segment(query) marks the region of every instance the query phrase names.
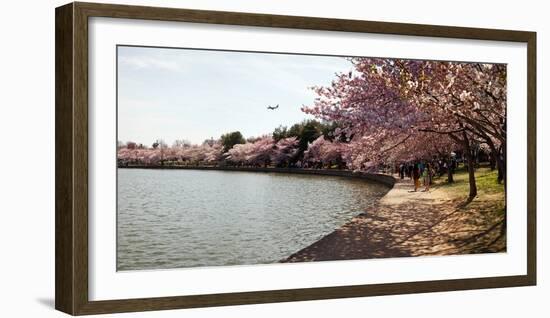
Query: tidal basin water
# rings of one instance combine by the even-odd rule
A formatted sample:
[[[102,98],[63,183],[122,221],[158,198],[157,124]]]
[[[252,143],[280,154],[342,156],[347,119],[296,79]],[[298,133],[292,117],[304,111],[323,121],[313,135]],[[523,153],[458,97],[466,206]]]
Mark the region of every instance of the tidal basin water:
[[[133,169],[118,169],[117,254],[117,270],[163,269],[189,267],[275,263],[308,246],[347,222],[354,216],[370,209],[389,190],[386,186],[364,180],[341,177],[276,173],[187,170]]]

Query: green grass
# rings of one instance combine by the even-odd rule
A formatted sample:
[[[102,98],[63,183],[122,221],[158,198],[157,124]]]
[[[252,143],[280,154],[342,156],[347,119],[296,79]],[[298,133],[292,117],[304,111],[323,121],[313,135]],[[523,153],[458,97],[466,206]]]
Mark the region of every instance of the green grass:
[[[497,194],[504,194],[504,185],[497,182],[497,170],[490,171],[490,168],[481,167],[477,169],[475,173],[476,177],[476,183],[478,192],[478,196]],[[436,187],[449,192],[453,192],[453,194],[467,197],[469,193],[469,184],[468,171],[464,166],[460,166],[453,175],[454,179],[454,183],[448,183],[446,175],[443,176],[434,180]]]
[[[472,202],[467,201],[469,194],[469,181],[467,169],[462,166],[455,171],[457,172],[453,175],[455,183],[448,183],[445,175],[435,180],[434,189],[438,189],[444,192],[449,199],[453,200],[470,202],[461,206],[461,210],[485,214],[489,219],[496,220],[500,218],[504,215],[506,206],[505,197],[504,185],[497,182],[497,170],[492,171],[488,168],[483,167],[476,169],[475,176],[476,174],[477,195]]]

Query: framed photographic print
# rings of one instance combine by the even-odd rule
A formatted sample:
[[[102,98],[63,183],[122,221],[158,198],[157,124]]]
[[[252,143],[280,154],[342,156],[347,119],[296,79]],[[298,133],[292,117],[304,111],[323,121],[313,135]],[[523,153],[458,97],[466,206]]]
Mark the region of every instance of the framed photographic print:
[[[56,309],[75,315],[199,307],[536,285],[536,33],[532,32],[317,18],[84,3],[71,3],[56,9]]]

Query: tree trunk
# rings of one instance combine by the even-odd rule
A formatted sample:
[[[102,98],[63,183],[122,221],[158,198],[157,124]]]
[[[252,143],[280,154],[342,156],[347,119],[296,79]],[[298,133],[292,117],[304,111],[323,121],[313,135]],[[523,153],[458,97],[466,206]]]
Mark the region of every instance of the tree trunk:
[[[496,166],[496,160],[495,155],[491,153],[489,161],[490,166],[490,170],[493,171],[495,170]]]
[[[467,154],[468,165],[469,183],[469,199],[471,200],[477,196],[477,189],[475,177],[475,167],[473,157],[470,151],[468,151]]]
[[[499,182],[503,182],[505,191],[506,194],[507,183],[506,185],[506,146],[504,143],[501,147],[502,156],[499,152],[497,164],[499,164],[500,162],[499,169],[499,174],[498,179],[499,177]]]
[[[506,191],[506,165],[505,148],[505,144],[502,144],[498,150],[490,138],[487,138],[487,143],[491,149],[491,156],[496,164],[498,174],[497,175],[497,181],[500,183],[504,182],[504,187]]]
[[[469,201],[473,200],[477,195],[477,189],[475,175],[475,165],[472,150],[470,146],[469,139],[465,131],[462,132],[463,135],[464,151],[468,163],[469,183]]]
[[[453,183],[454,181],[453,174],[452,163],[452,159],[449,158],[447,161],[447,179],[448,183]]]

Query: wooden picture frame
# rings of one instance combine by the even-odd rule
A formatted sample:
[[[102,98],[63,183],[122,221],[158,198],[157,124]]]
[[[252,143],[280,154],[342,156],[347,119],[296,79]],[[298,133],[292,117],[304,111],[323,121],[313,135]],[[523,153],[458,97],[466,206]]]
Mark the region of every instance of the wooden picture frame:
[[[56,103],[56,139],[55,148],[56,201],[55,309],[74,315],[156,310],[324,299],[461,290],[536,285],[536,33],[531,32],[379,22],[273,15],[148,7],[74,2],[56,9],[56,83],[55,87]],[[88,295],[89,278],[88,273],[88,61],[88,21],[89,17],[103,17],[188,22],[261,27],[337,31],[449,38],[506,41],[527,43],[527,103],[528,107],[527,162],[527,275],[397,283],[231,293],[134,299],[119,299],[100,301],[90,301]]]

